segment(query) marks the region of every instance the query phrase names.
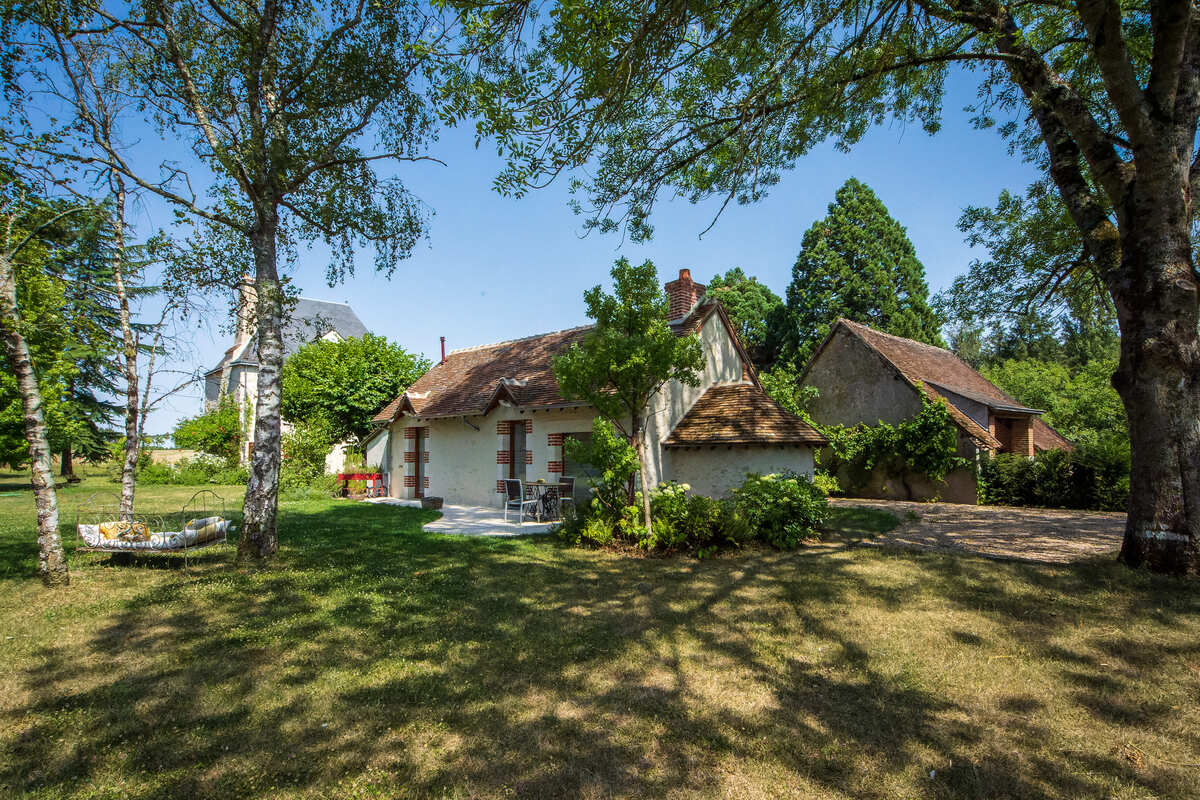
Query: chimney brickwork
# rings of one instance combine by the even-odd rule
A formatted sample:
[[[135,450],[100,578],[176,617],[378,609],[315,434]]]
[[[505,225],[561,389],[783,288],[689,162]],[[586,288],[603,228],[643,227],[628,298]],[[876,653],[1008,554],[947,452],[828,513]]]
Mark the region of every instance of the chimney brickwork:
[[[705,286],[694,282],[691,277],[689,268],[680,269],[678,278],[665,284],[664,288],[668,296],[669,307],[668,319],[673,321],[682,317],[705,295]]]

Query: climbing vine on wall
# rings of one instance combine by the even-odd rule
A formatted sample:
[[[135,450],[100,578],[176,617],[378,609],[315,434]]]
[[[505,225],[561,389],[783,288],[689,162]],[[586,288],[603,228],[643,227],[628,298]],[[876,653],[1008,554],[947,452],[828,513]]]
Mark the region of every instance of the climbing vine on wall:
[[[873,471],[880,470],[889,477],[901,477],[908,472],[923,475],[936,482],[942,480],[953,470],[970,465],[970,461],[957,455],[957,431],[944,400],[932,401],[922,395],[922,409],[915,416],[894,425],[882,422],[873,426],[861,424],[849,427],[839,425],[818,427],[830,443],[823,466],[831,474],[847,477],[852,487],[864,485]]]

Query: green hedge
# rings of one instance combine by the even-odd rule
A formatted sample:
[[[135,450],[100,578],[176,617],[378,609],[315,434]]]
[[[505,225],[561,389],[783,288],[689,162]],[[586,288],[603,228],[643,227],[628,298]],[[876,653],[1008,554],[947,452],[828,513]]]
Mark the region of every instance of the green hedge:
[[[245,468],[230,464],[222,458],[205,454],[200,454],[190,459],[185,459],[173,465],[149,462],[141,466],[137,474],[137,483],[141,485],[204,485],[209,484],[232,485],[245,485],[248,481],[248,473]]]
[[[1130,467],[1128,442],[1116,440],[1078,447],[1074,452],[1055,450],[1042,452],[1032,458],[1011,454],[984,457],[980,462],[979,485],[980,502],[984,504],[1120,511],[1125,509],[1128,500]]]

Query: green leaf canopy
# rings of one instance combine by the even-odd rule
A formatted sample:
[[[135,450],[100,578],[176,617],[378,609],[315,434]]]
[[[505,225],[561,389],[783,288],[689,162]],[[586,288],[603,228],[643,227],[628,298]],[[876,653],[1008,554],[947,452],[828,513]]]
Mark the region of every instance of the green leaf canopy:
[[[289,422],[320,426],[327,430],[333,441],[362,441],[371,430],[371,419],[385,405],[399,395],[431,366],[429,359],[409,352],[384,337],[368,333],[363,336],[337,341],[318,340],[304,345],[285,361],[282,374],[282,417]]]

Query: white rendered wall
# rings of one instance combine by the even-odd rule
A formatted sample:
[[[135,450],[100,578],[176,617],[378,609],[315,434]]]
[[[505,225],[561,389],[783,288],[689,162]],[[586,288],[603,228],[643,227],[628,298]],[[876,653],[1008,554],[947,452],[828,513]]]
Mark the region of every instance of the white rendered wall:
[[[693,493],[716,497],[729,497],[732,489],[742,485],[748,473],[768,474],[791,470],[811,477],[814,470],[813,452],[809,446],[785,447],[722,447],[684,450],[675,448],[667,450],[665,459],[670,479],[689,485]]]
[[[522,413],[510,407],[500,406],[485,417],[467,417],[476,430],[459,418],[424,420],[408,416],[394,424],[391,430],[390,486],[393,496],[408,497],[403,488],[404,464],[404,427],[423,426],[428,428],[427,446],[430,460],[424,465],[430,483],[424,495],[442,497],[447,504],[501,507],[501,496],[496,490],[498,475],[507,476],[507,465],[497,465],[497,451],[502,448],[503,437],[497,433],[497,423],[506,422],[521,424],[532,421],[532,432],[526,433],[526,447],[532,460],[524,466],[527,480],[557,480],[560,473],[549,472],[550,461],[558,459],[562,449],[548,445],[549,434],[590,431],[594,413],[586,409],[563,409]]]
[[[674,381],[668,383],[652,401],[646,424],[647,442],[646,455],[649,484],[653,485],[673,477],[664,463],[664,449],[661,444],[706,390],[714,384],[737,382],[743,378],[743,362],[719,315],[714,312],[705,322],[698,333],[705,356],[705,362],[698,387],[690,387]]]
[[[390,470],[390,433],[387,429],[377,433],[368,439],[365,448],[364,462],[366,466],[379,466],[385,471]]]
[[[334,444],[324,460],[324,468],[325,474],[335,474],[343,472],[345,464],[347,451],[351,448],[351,444],[346,442]]]
[[[560,473],[550,471],[551,462],[561,459],[562,447],[549,445],[549,434],[590,432],[595,413],[585,408],[520,412],[503,405],[485,416],[467,418],[477,431],[458,418],[426,420],[406,416],[392,425],[390,439],[390,484],[393,497],[412,497],[403,487],[405,442],[403,428],[422,425],[429,429],[427,444],[430,456],[424,470],[430,481],[424,495],[444,497],[445,503],[501,507],[501,496],[496,490],[497,477],[508,473],[497,466],[496,451],[504,447],[496,423],[532,420],[532,431],[526,435],[526,446],[532,457],[526,468],[527,480],[556,479]],[[690,482],[673,474],[676,466],[665,457],[661,443],[706,390],[714,384],[742,381],[743,365],[736,348],[718,314],[709,317],[698,332],[706,358],[698,387],[690,387],[671,381],[652,402],[646,421],[648,482],[652,485],[671,479]],[[697,458],[685,460],[702,483],[720,484],[724,479],[704,475],[721,471],[719,462],[727,459],[727,450],[699,450]],[[797,471],[812,472],[812,455],[808,448],[798,448],[785,466]],[[692,469],[691,462],[702,463],[706,459],[716,463],[713,467]],[[756,460],[747,469],[778,471],[783,466],[759,467]],[[741,483],[746,470],[736,465],[729,474],[741,474],[733,486]]]

